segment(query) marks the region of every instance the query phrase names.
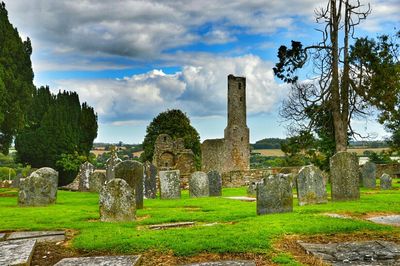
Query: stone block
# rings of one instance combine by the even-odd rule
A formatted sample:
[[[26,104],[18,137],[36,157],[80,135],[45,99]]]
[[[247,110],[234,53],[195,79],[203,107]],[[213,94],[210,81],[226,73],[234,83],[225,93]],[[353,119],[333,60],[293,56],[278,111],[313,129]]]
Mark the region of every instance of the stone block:
[[[51,168],[45,167],[34,171],[29,177],[20,179],[20,189],[18,195],[18,202],[19,206],[45,206],[49,204],[53,204],[56,202],[58,181],[58,172]]]
[[[242,260],[238,260],[234,261],[232,260],[230,261],[220,261],[208,262],[204,262],[189,264],[183,265],[186,266],[256,266],[256,263],[252,261]]]
[[[35,246],[36,246],[36,240],[30,239],[28,240],[16,240],[6,241],[0,242],[0,265],[9,266],[30,266],[32,258]]]
[[[278,213],[289,212],[293,211],[293,197],[291,181],[291,176],[284,174],[278,174],[276,175],[270,175],[263,178],[261,182],[257,183],[257,213],[258,215],[274,213]]]
[[[136,209],[143,209],[143,183],[144,171],[143,164],[137,161],[126,160],[119,163],[115,166],[114,171],[115,178],[124,179],[133,190],[135,195],[136,205]]]
[[[31,239],[35,239],[38,242],[57,242],[64,241],[65,239],[65,232],[63,231],[26,231],[24,232],[14,232],[10,234],[7,238],[7,240]]]
[[[339,152],[332,156],[330,160],[330,165],[331,195],[333,201],[339,201],[358,200],[360,197],[359,184],[358,163],[358,159],[356,155],[351,153],[345,152]]]
[[[140,265],[141,258],[140,254],[135,256],[107,256],[89,257],[67,258],[63,259],[53,266],[75,266],[79,265],[92,266],[133,266]]]
[[[389,175],[384,173],[380,178],[380,188],[383,190],[387,190],[392,189],[392,179]]]
[[[208,172],[207,175],[209,182],[209,196],[214,196],[219,197],[217,196],[222,196],[222,178],[218,171],[214,170]]]
[[[124,221],[134,221],[136,212],[135,196],[132,188],[128,184],[124,179],[114,178],[106,183],[101,189],[99,194],[100,216],[100,220],[105,222]]]
[[[89,180],[89,190],[92,192],[99,192],[102,186],[104,186],[104,185],[106,181],[106,177],[104,173],[100,172],[94,172],[90,175]]]
[[[144,196],[149,199],[154,199],[156,198],[157,188],[157,169],[154,165],[147,161],[144,165]]]
[[[193,173],[192,173],[191,177],[189,181],[189,193],[190,197],[208,197],[209,195],[209,182],[207,174],[203,172],[198,171]]]
[[[296,179],[297,190],[298,202],[300,206],[311,204],[327,203],[327,196],[326,189],[322,173],[317,167],[310,165],[311,166],[306,166],[301,169]]]
[[[372,189],[376,187],[376,164],[372,162],[366,162],[361,169],[361,175],[362,183],[363,187]]]
[[[179,170],[173,170],[171,171],[160,171],[159,173],[160,185],[160,198],[163,199],[178,199],[181,197],[180,182],[180,174]]]

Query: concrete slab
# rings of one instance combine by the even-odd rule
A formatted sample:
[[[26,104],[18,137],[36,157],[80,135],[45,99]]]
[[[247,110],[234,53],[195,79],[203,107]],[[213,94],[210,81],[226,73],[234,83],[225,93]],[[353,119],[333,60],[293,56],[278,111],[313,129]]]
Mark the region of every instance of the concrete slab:
[[[180,222],[176,223],[169,223],[161,224],[151,225],[150,224],[149,229],[157,230],[161,229],[165,229],[179,227],[184,227],[191,226],[195,224],[195,222]]]
[[[239,196],[237,197],[223,197],[227,199],[237,200],[249,202],[255,202],[256,200],[256,198],[251,197]]]
[[[207,262],[198,263],[183,265],[186,266],[256,266],[255,262],[251,261],[241,260],[239,261],[225,261]]]
[[[5,239],[6,234],[4,233],[0,233],[0,241],[6,240]]]
[[[400,215],[391,215],[387,216],[380,216],[368,218],[367,220],[371,221],[375,223],[388,225],[399,226],[400,226]]]
[[[36,240],[32,239],[27,240],[18,240],[6,241],[0,242],[0,265],[15,266],[28,266],[30,265],[34,249],[36,244]]]
[[[39,242],[57,242],[64,241],[65,239],[65,232],[63,231],[27,231],[25,232],[14,232],[10,234],[7,238],[7,240],[28,239],[35,239]]]
[[[140,264],[141,255],[137,255],[135,256],[109,256],[89,257],[71,258],[67,258],[63,259],[53,266],[76,266],[80,265],[91,266],[135,266]]]

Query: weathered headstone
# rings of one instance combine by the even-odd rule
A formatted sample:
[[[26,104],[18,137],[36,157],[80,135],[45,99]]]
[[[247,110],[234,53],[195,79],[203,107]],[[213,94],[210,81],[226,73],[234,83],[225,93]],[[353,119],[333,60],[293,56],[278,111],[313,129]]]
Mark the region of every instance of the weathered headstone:
[[[65,231],[24,231],[20,232],[14,232],[10,234],[7,238],[7,240],[11,240],[34,239],[38,242],[57,242],[64,241],[65,239]]]
[[[89,179],[90,175],[94,172],[94,166],[89,162],[87,161],[81,165],[80,168],[78,175],[79,177],[79,191],[89,191]]]
[[[221,176],[218,171],[214,170],[208,172],[207,175],[209,183],[209,196],[222,196],[222,180]]]
[[[359,200],[360,196],[359,185],[358,162],[358,159],[356,155],[351,153],[345,152],[339,152],[331,157],[330,162],[331,195],[333,201]]]
[[[143,164],[139,162],[130,160],[126,160],[119,163],[115,166],[114,170],[115,178],[123,179],[133,188],[135,196],[136,204],[137,209],[143,209],[143,179],[144,173]]]
[[[0,242],[0,265],[9,266],[17,266],[21,265],[25,266],[31,265],[32,258],[36,244],[36,240],[32,239],[27,240],[16,240],[6,241]]]
[[[297,190],[298,202],[300,206],[310,204],[314,204],[327,203],[327,196],[326,189],[322,173],[317,167],[310,165],[311,166],[306,166],[301,169],[296,179]]]
[[[180,182],[180,174],[179,170],[172,170],[170,171],[160,171],[159,173],[160,185],[160,198],[163,199],[178,199],[181,197]]]
[[[208,177],[206,173],[199,171],[195,171],[197,172],[192,173],[189,182],[189,196],[192,197],[208,197],[209,195],[209,182]]]
[[[384,190],[392,189],[392,179],[388,174],[384,173],[380,178],[380,187],[383,191]]]
[[[366,162],[363,167],[362,166],[361,173],[362,183],[363,187],[368,188],[375,188],[376,186],[376,164],[372,162]]]
[[[144,165],[144,196],[149,199],[152,199],[156,198],[157,188],[157,168],[152,164],[150,162],[146,162]]]
[[[75,266],[79,265],[92,266],[126,266],[136,266],[141,264],[141,255],[129,255],[127,256],[108,256],[88,257],[66,258],[63,259],[53,266]]]
[[[116,178],[109,181],[101,188],[99,196],[100,214],[100,220],[105,222],[122,221],[135,221],[136,208],[134,191],[125,180]]]
[[[252,181],[248,183],[247,190],[247,195],[250,196],[256,196],[256,194],[257,182]]]
[[[278,174],[276,175],[270,175],[263,178],[261,182],[257,183],[257,214],[259,215],[273,213],[278,213],[289,212],[293,211],[293,198],[291,180],[291,176],[286,174]]]
[[[34,171],[29,177],[20,179],[20,189],[18,195],[18,204],[21,206],[43,206],[55,203],[56,201],[58,181],[58,172],[51,168],[45,167]]]
[[[116,165],[123,161],[119,158],[118,157],[115,147],[112,147],[111,150],[111,156],[106,162],[106,177],[107,181],[111,180],[111,179],[115,178],[115,174],[114,169]]]
[[[94,172],[90,175],[89,180],[89,190],[92,192],[99,192],[101,188],[105,183],[106,181],[106,177],[104,173],[100,172]]]

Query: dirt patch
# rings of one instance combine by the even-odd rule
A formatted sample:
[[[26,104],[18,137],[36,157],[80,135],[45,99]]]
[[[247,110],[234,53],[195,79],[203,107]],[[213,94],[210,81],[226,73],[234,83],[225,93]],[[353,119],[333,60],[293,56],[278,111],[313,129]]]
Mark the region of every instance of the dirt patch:
[[[0,197],[17,197],[17,194],[13,192],[14,193],[0,193]]]
[[[143,215],[145,216],[136,217],[136,220],[137,222],[145,220],[151,217],[150,215]]]
[[[275,243],[274,249],[278,251],[289,253],[293,256],[294,259],[306,265],[319,266],[323,266],[330,265],[320,260],[322,259],[317,258],[310,254],[307,254],[303,248],[296,242],[300,240],[304,242],[311,243],[321,243],[319,244],[346,242],[364,241],[377,240],[381,240],[393,242],[400,244],[400,231],[382,232],[371,232],[367,231],[365,232],[361,232],[342,234],[332,234],[322,235],[304,236],[294,235],[286,236],[282,239]]]

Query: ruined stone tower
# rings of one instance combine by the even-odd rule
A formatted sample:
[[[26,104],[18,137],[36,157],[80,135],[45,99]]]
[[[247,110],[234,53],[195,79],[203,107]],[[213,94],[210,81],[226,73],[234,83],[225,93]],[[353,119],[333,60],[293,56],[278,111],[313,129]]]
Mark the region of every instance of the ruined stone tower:
[[[249,130],[246,123],[246,79],[243,77],[236,77],[232,75],[228,75],[228,123],[225,129],[223,139],[215,139],[205,140],[202,145],[202,167],[203,171],[217,170],[221,173],[239,170],[249,170],[250,159]]]

